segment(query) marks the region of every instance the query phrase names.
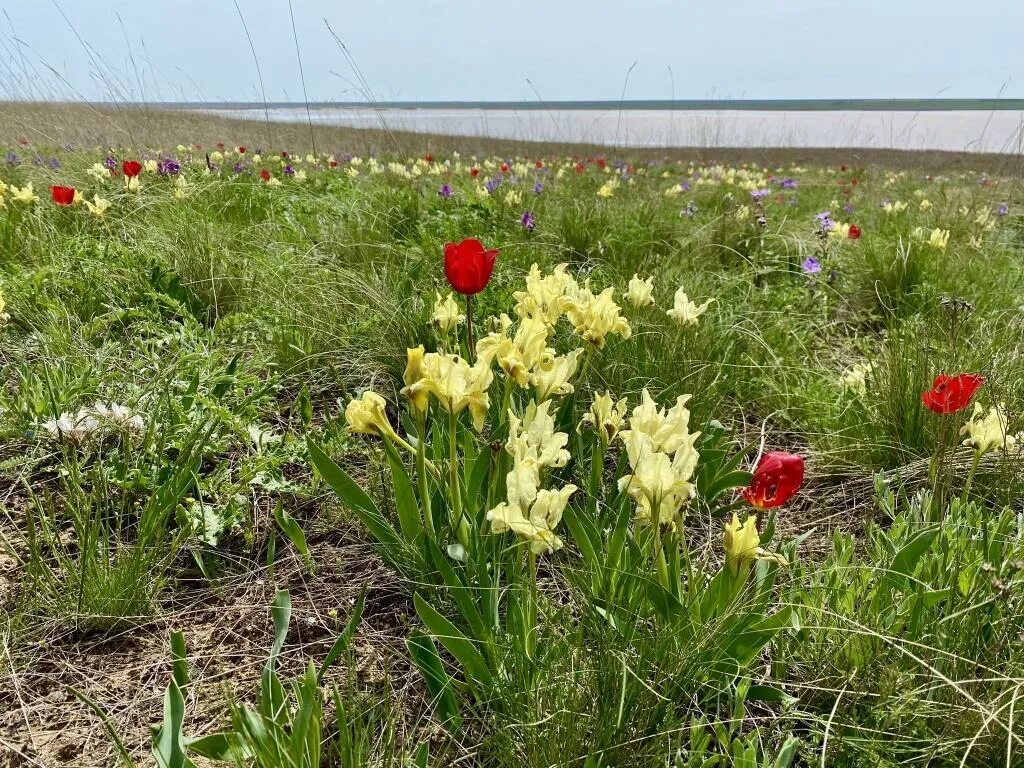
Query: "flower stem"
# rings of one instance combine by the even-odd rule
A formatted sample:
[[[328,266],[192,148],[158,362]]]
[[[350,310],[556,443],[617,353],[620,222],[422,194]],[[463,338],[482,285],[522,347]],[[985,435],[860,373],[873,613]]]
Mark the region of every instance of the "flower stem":
[[[419,488],[421,508],[426,528],[433,542],[437,540],[431,506],[431,499],[426,474],[425,442],[426,432],[426,412],[417,412],[417,425],[418,435],[416,455],[416,469]]]
[[[463,513],[459,474],[457,438],[458,417],[453,411],[449,418],[449,489],[452,505],[452,524],[460,544],[468,550],[469,538],[469,531]]]
[[[475,364],[475,351],[473,333],[473,312],[472,295],[466,295],[466,330],[467,358],[471,364]]]
[[[965,504],[968,500],[975,474],[979,465],[982,454],[982,451],[975,449],[973,458],[970,470],[963,488],[961,498],[961,503]]]

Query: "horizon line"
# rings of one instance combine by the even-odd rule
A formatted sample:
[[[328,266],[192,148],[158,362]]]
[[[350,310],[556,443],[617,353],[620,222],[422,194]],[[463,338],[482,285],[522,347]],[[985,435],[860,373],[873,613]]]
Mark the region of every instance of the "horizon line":
[[[760,111],[930,111],[977,110],[1024,111],[1024,98],[853,98],[849,99],[704,99],[546,100],[496,100],[490,101],[444,100],[336,101],[120,101],[104,101],[82,102],[98,106],[204,110],[290,109],[452,109],[515,110],[595,110],[618,109],[661,111],[665,110]],[[35,103],[81,103],[56,100]]]

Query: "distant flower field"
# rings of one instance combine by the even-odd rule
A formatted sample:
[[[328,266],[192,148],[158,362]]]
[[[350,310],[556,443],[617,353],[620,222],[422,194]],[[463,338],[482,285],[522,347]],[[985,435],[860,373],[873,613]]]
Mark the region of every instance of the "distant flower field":
[[[0,333],[5,386],[0,391],[0,649],[0,744],[18,765],[302,766],[786,766],[1016,765],[1024,751],[1018,700],[1024,681],[1024,234],[1020,181],[996,172],[713,163],[589,156],[486,157],[433,152],[408,157],[189,144],[139,151],[37,146],[26,140],[0,150]]]

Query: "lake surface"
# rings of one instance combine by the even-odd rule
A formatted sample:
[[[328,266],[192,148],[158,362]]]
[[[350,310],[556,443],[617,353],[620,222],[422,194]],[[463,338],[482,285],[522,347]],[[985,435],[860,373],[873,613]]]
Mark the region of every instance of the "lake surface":
[[[772,109],[765,103],[753,108],[715,109],[634,108],[618,109],[616,104],[583,108],[506,108],[449,106],[418,108],[403,107],[369,108],[362,106],[311,106],[309,115],[315,124],[456,135],[638,147],[856,147],[913,150],[926,149],[1017,154],[1024,149],[1024,109],[938,109],[926,106],[922,109],[846,108],[820,108]],[[233,118],[265,120],[263,105],[220,107],[209,105],[202,110]],[[272,121],[306,123],[307,113],[305,106],[270,106],[268,115]]]

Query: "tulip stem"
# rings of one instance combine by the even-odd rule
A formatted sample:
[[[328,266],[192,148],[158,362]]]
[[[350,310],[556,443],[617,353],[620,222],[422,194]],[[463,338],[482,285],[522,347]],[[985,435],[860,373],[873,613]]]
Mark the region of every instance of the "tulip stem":
[[[467,351],[467,358],[471,364],[475,364],[475,353],[473,333],[473,312],[472,295],[466,295],[466,329]]]

